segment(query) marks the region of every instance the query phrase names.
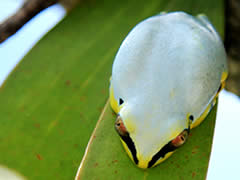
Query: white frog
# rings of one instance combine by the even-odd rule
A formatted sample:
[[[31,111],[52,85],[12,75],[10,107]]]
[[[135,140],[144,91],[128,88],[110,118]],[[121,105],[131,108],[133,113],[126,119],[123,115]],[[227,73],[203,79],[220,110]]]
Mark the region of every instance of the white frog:
[[[110,103],[117,116],[115,127],[121,138],[122,143],[128,154],[138,167],[143,168],[150,168],[160,163],[169,157],[174,151],[185,143],[189,134],[190,129],[199,125],[205,118],[215,104],[219,92],[224,86],[227,75],[226,53],[221,39],[215,29],[204,15],[192,16],[183,12],[173,12],[169,13],[163,13],[149,18],[141,22],[133,28],[122,43],[118,51],[113,64],[110,88]]]

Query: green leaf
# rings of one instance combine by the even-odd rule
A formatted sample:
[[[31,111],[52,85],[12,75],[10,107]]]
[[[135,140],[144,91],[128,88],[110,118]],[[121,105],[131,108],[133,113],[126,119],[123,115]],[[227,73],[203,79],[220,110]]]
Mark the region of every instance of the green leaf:
[[[162,11],[182,10],[192,14],[206,13],[217,29],[223,36],[223,2],[218,0],[207,1],[183,0],[166,1],[162,0],[131,0],[115,1],[109,0],[99,1],[90,0],[82,3],[69,15],[56,28],[43,38],[21,62],[0,89],[0,119],[0,163],[20,173],[28,179],[74,179],[89,139],[108,96],[109,79],[111,75],[111,68],[114,57],[122,41],[129,31],[139,22]],[[193,131],[193,138],[189,141],[188,145],[174,154],[166,163],[148,171],[142,171],[133,165],[122,149],[116,134],[113,130],[114,118],[111,114],[111,110],[107,108],[106,117],[110,121],[96,131],[103,134],[107,133],[117,140],[108,143],[106,138],[98,149],[94,148],[94,140],[92,146],[92,152],[86,160],[98,155],[95,164],[90,165],[93,161],[84,167],[83,176],[91,172],[97,173],[101,172],[116,173],[117,178],[134,177],[133,172],[137,172],[135,176],[150,178],[165,169],[173,167],[180,177],[184,167],[179,167],[174,158],[180,158],[181,151],[190,147],[195,148],[190,150],[188,157],[181,157],[186,163],[196,156],[202,157],[202,161],[207,162],[210,149],[214,121],[210,119]],[[192,176],[197,176],[198,169],[187,169]],[[109,150],[104,144],[113,142],[114,148]],[[208,151],[202,147],[203,142],[208,143]],[[188,166],[196,167],[197,161],[192,161]],[[107,159],[107,153],[114,155],[114,159]],[[208,167],[206,162],[204,167],[198,167],[200,169]],[[103,148],[106,152],[98,151]],[[172,166],[165,166],[172,162]],[[198,175],[204,178],[205,174]],[[102,166],[102,171],[97,170]],[[208,134],[209,140],[205,139]],[[95,178],[92,173],[90,177]],[[119,164],[118,169],[114,169]]]

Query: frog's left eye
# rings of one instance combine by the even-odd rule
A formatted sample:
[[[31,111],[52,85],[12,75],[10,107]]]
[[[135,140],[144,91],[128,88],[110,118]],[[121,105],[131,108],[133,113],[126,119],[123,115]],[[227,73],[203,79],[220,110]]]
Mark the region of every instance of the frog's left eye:
[[[171,141],[171,143],[173,146],[177,148],[183,145],[186,141],[188,137],[188,132],[189,131],[185,130],[179,134],[176,138]]]

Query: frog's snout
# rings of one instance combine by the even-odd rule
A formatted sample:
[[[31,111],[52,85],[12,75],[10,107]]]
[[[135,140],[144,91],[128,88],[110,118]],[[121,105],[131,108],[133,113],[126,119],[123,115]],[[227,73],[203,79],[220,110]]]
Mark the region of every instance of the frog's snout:
[[[164,157],[167,152],[164,152],[167,150],[160,151],[160,155],[158,152],[155,156],[156,157],[147,157],[141,153],[139,151],[138,154],[139,157],[137,157],[137,152],[136,147],[128,131],[120,114],[118,114],[115,123],[115,129],[119,135],[123,144],[124,147],[130,157],[135,163],[139,168],[143,168],[143,169],[152,167],[160,157],[160,156],[164,155],[162,156]],[[162,158],[165,159],[167,159],[166,158]]]
[[[128,131],[121,116],[118,113],[115,123],[115,128],[121,138],[121,140],[125,149],[130,157],[135,163],[137,166],[144,169],[153,167],[158,164],[162,162],[170,156],[171,156],[174,151],[185,143],[188,137],[190,129],[190,126],[182,131],[180,134],[166,144],[157,152],[151,156],[147,155],[143,153],[138,148],[138,154],[135,144]]]

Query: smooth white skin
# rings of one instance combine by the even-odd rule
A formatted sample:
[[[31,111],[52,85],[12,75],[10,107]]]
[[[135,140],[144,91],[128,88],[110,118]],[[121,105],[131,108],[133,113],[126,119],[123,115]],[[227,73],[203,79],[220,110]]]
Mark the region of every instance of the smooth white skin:
[[[139,24],[131,31],[123,42],[115,58],[112,71],[112,84],[115,98],[118,102],[121,97],[124,101],[123,107],[119,113],[136,147],[139,161],[150,161],[153,155],[157,153],[162,147],[188,127],[188,114],[192,114],[196,120],[205,109],[216,93],[220,84],[222,73],[227,71],[226,56],[223,45],[218,35],[205,16],[201,15],[196,18],[180,11],[156,16],[147,19]]]

